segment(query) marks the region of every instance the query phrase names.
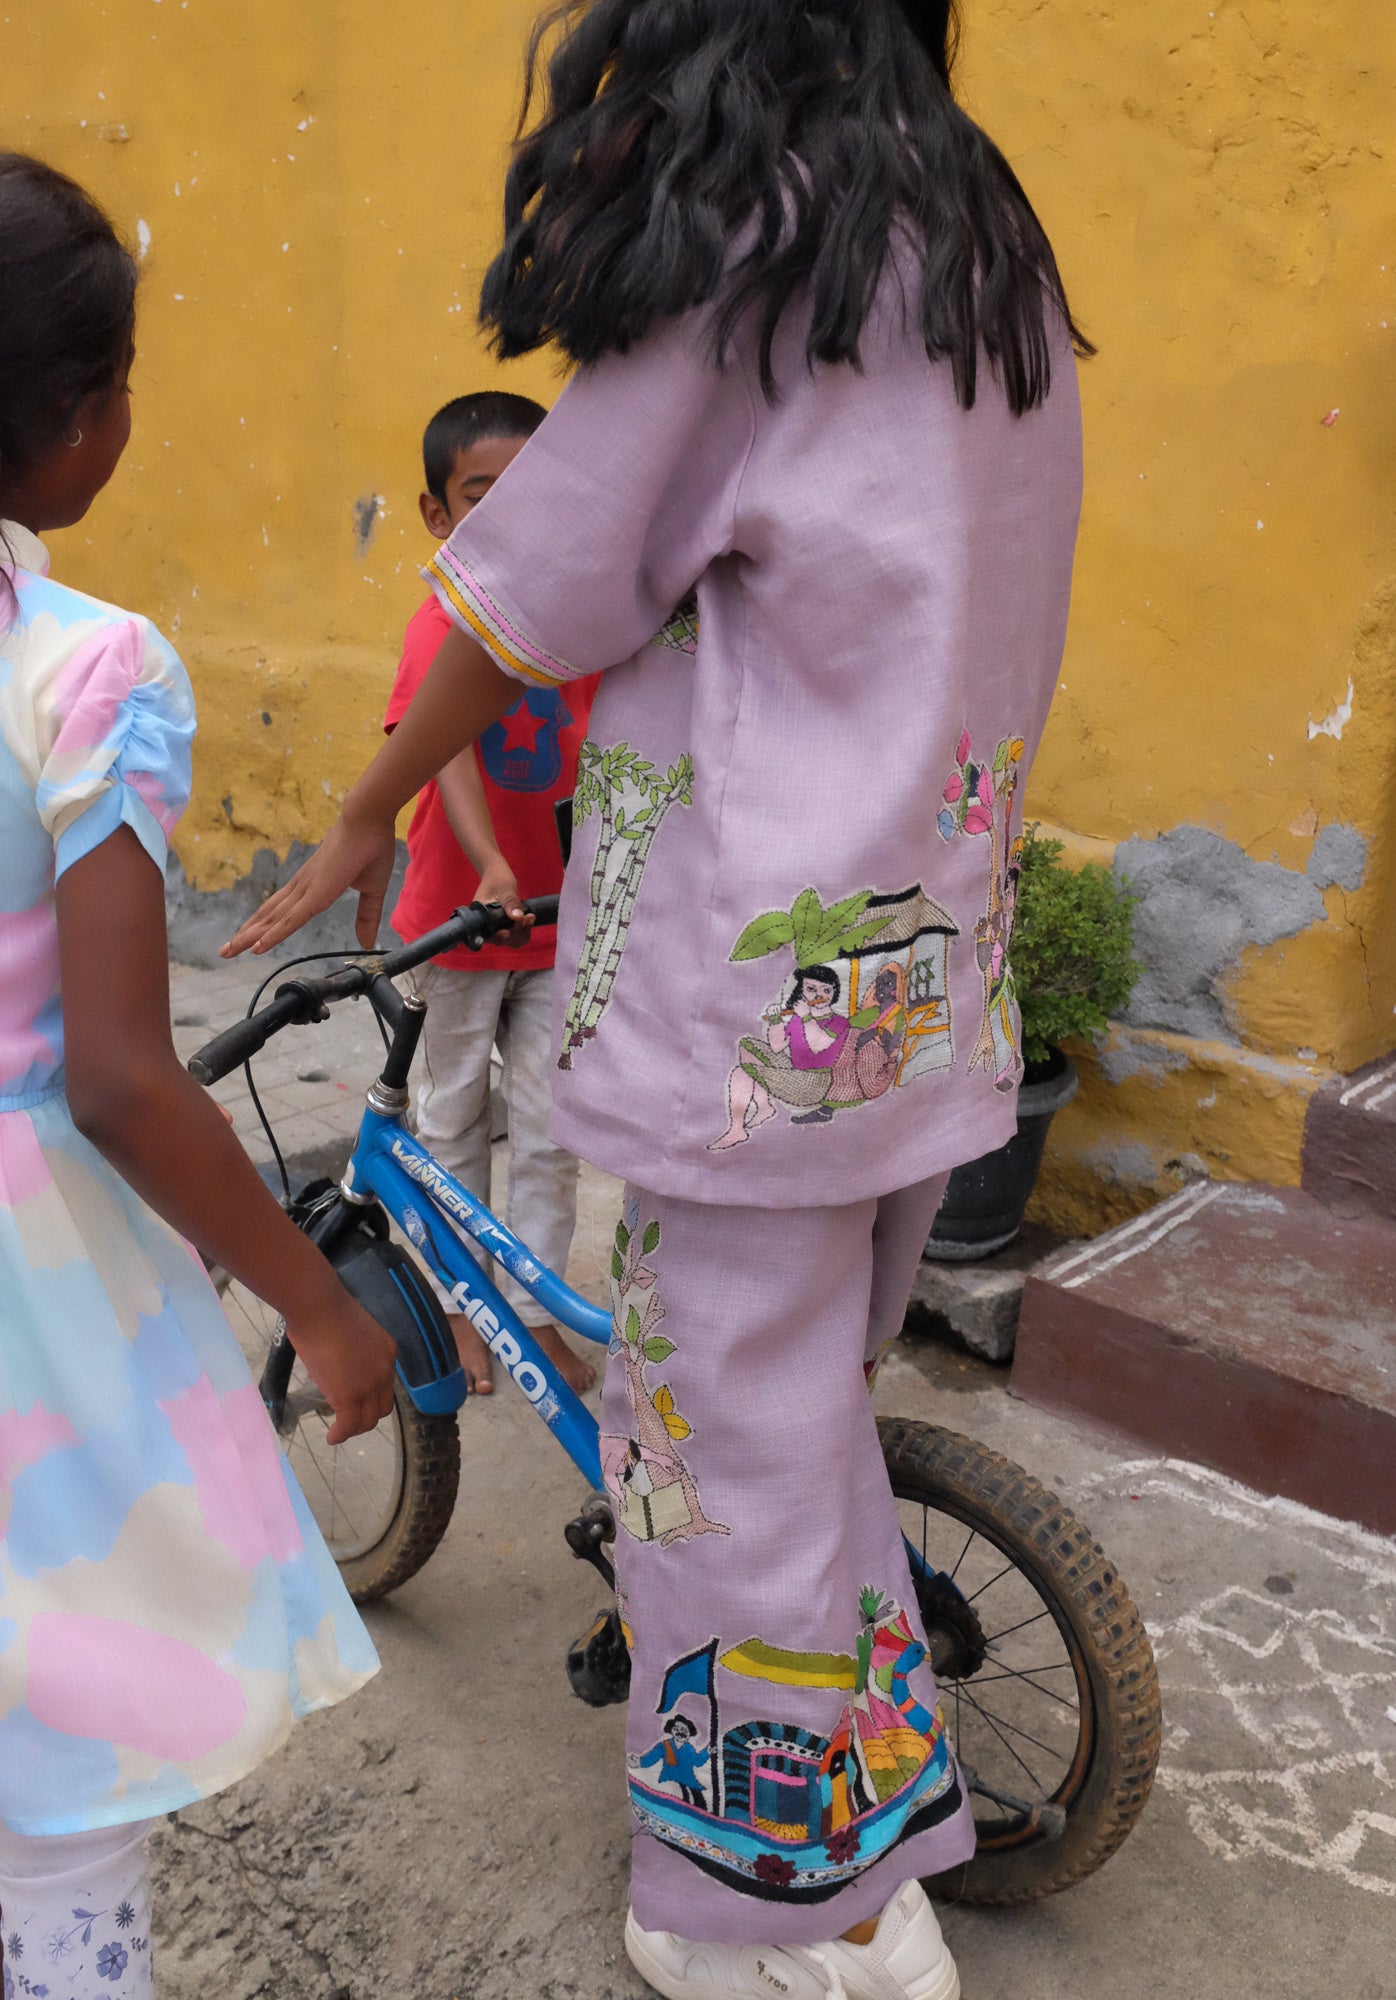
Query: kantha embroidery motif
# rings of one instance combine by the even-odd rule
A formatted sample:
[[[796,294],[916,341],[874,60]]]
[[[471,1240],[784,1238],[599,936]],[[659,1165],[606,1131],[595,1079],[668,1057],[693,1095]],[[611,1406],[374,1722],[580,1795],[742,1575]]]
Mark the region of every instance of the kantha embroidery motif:
[[[708,1148],[719,1153],[741,1145],[784,1104],[796,1126],[827,1124],[837,1112],[857,1109],[918,1077],[953,1067],[954,1051],[947,974],[949,940],[959,933],[954,920],[917,885],[891,896],[866,889],[825,907],[814,887],[803,890],[788,911],[768,911],[747,925],[730,954],[734,963],[790,949],[794,957],[793,984],[762,1014],[763,1037],[743,1037],[727,1085],[729,1126]]]
[[[674,1343],[658,1331],[666,1316],[651,1259],[659,1249],[661,1225],[652,1219],[641,1230],[637,1203],[630,1203],[618,1226],[611,1261],[613,1316],[612,1352],[622,1354],[633,1425],[629,1437],[602,1436],[601,1446],[604,1481],[616,1502],[618,1526],[637,1540],[667,1547],[707,1534],[729,1535],[731,1529],[706,1517],[695,1480],[678,1446],[692,1435],[691,1427],[676,1408],[673,1391],[666,1383],[648,1384],[645,1369],[660,1366],[677,1351]]]
[[[655,646],[681,652],[691,657],[696,654],[699,636],[699,621],[697,597],[695,591],[679,606],[652,642]]]
[[[938,815],[938,831],[947,842],[960,834],[991,837],[989,905],[975,926],[976,959],[984,982],[984,1007],[980,1034],[967,1068],[993,1070],[996,1090],[1013,1091],[1023,1067],[1018,1041],[1019,1024],[1010,954],[1023,841],[1011,838],[1012,815],[1024,745],[1021,737],[1000,740],[990,766],[973,761],[971,735],[965,730],[957,748],[956,765],[944,788],[944,805]]]
[[[733,1889],[760,1898],[809,1903],[826,1900],[905,1839],[951,1815],[960,1803],[960,1791],[940,1712],[928,1710],[911,1687],[911,1676],[926,1662],[926,1650],[900,1604],[868,1588],[859,1597],[860,1626],[851,1654],[790,1651],[755,1637],[724,1651],[717,1637],[669,1665],[655,1711],[666,1719],[652,1748],[628,1758],[630,1802],[641,1828]],[[782,1687],[847,1691],[847,1701],[829,1736],[789,1722],[760,1719],[729,1721],[727,1713],[739,1701],[732,1680]]]
[[[571,1070],[576,1052],[594,1037],[612,997],[645,867],[660,827],[674,806],[688,807],[692,800],[693,761],[687,753],[662,773],[625,743],[602,747],[588,739],[580,751],[573,823],[578,828],[595,813],[601,819],[591,871],[588,921],[573,991],[565,1012],[559,1069]]]

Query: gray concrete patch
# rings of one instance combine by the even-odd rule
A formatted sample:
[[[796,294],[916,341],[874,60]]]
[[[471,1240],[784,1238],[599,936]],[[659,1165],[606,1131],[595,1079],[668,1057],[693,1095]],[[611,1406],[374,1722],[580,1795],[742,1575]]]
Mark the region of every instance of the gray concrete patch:
[[[1061,1238],[1037,1225],[1028,1224],[1013,1244],[991,1258],[979,1262],[950,1264],[923,1258],[914,1286],[907,1325],[908,1335],[915,1338],[950,1338],[984,1360],[1001,1364],[1012,1359],[1025,1275],[1039,1260],[1061,1246]]]
[[[1148,1039],[1148,1031],[1136,1033],[1116,1028],[1097,1052],[1098,1068],[1112,1085],[1140,1075],[1159,1081],[1168,1074],[1190,1067],[1188,1055],[1176,1046]]]
[[[1273,862],[1255,862],[1233,841],[1202,827],[1184,824],[1150,841],[1137,836],[1116,849],[1116,880],[1128,879],[1141,896],[1134,917],[1136,947],[1145,969],[1124,1018],[1130,1025],[1234,1042],[1238,1039],[1227,1003],[1225,983],[1247,946],[1266,946],[1325,920],[1324,891],[1335,886],[1354,891],[1365,876],[1366,840],[1356,828],[1332,823],[1317,834],[1306,869],[1300,873]]]

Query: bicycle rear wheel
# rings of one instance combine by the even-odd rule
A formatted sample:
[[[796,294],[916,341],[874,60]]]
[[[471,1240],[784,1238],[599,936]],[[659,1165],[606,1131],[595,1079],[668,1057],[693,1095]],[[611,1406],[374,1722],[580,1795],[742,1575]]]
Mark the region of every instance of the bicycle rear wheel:
[[[1065,1505],[1021,1468],[976,1441],[923,1423],[883,1418],[878,1428],[907,1543],[930,1574],[917,1576],[918,1601],[947,1723],[971,1791],[979,1847],[973,1860],[928,1884],[940,1898],[993,1905],[1031,1901],[1070,1886],[1101,1866],[1125,1839],[1145,1806],[1158,1760],[1162,1724],[1158,1678],[1149,1639],[1127,1591],[1099,1545]]]
[[[383,1596],[410,1579],[432,1555],[450,1523],[459,1484],[460,1444],[456,1414],[424,1415],[397,1381],[393,1409],[371,1432],[332,1448],[326,1440],[332,1413],[298,1359],[292,1365],[280,1434],[292,1468],[353,1600],[362,1603]],[[273,1350],[284,1339],[283,1322],[264,1302],[219,1270],[213,1277],[254,1379],[260,1380]]]

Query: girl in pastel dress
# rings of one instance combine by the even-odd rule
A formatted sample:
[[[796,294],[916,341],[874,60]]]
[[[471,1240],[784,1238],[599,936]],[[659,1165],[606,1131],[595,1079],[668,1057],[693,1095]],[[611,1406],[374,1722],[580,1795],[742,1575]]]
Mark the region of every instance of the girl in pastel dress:
[[[376,1656],[292,1478],[191,1237],[280,1311],[336,1413],[335,1441],[369,1429],[391,1406],[393,1349],[270,1197],[215,1105],[187,1076],[170,1045],[163,878],[167,838],[187,799],[195,711],[181,662],[147,621],[52,582],[39,531],[77,523],[116,468],[129,434],[136,267],[97,206],[69,180],[26,156],[0,154],[0,1950],[4,1995],[124,2000],[153,1986],[144,1845],[152,1820],[234,1782],[278,1747],[298,1716],[341,1700],[376,1672]]]
[[[1006,161],[952,97],[952,0],[578,0],[551,16],[546,100],[507,177],[504,246],[485,281],[483,317],[505,357],[554,343],[578,366],[547,419],[426,572],[454,624],[411,707],[315,856],[225,949],[271,948],[353,883],[365,945],[376,931],[398,809],[531,684],[601,673],[559,932],[553,1139],[628,1183],[612,1266],[614,1334],[604,1393],[603,1464],[617,1501],[616,1564],[631,1657],[627,1784],[634,1834],[627,1950],[648,1983],[671,2000],[844,1996],[849,2000],[955,2000],[959,1979],[918,1879],[953,1869],[974,1850],[973,1817],[943,1721],[865,1381],[867,1361],[898,1330],[947,1172],[1011,1136],[1016,1107],[974,1052],[986,997],[975,927],[1003,902],[992,868],[1018,832],[1018,788],[1041,734],[1062,658],[1082,479],[1072,322],[1049,242]],[[972,758],[991,761],[992,842],[937,827],[948,780]],[[678,1519],[626,1490],[658,1424],[689,1496]],[[678,1787],[651,1753],[682,1728],[696,1750]],[[794,995],[786,1019],[771,1022],[772,987]]]

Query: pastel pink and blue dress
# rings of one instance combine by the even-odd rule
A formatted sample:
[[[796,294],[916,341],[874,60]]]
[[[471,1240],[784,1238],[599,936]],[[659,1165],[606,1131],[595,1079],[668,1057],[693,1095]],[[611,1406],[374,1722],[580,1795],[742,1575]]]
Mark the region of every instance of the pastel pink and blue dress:
[[[170,833],[188,798],[195,705],[177,654],[148,622],[49,580],[43,545],[9,522],[0,588],[0,1821],[19,1835],[60,1834],[157,1817],[238,1780],[284,1741],[296,1718],[342,1699],[376,1672],[377,1657],[285,1462],[227,1318],[195,1252],[138,1198],[75,1127],[65,1099],[55,882],[124,824],[162,869]]]

